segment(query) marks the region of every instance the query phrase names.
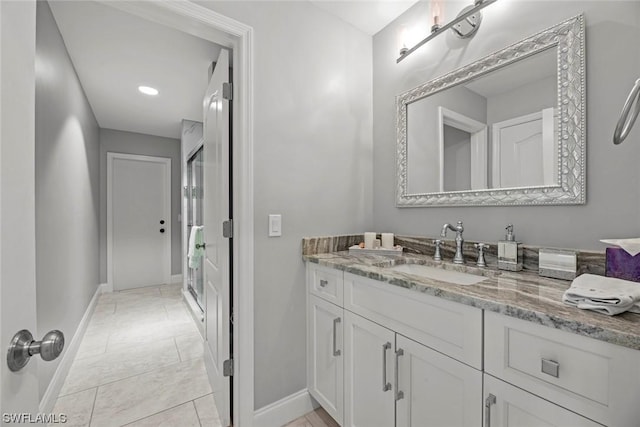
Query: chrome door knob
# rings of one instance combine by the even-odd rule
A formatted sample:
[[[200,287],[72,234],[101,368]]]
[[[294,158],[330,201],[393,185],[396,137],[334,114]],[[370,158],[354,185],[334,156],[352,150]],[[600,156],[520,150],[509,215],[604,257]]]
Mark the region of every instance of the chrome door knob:
[[[48,361],[54,360],[60,355],[63,350],[65,341],[63,332],[57,330],[53,330],[47,333],[41,341],[35,341],[31,333],[27,330],[22,330],[15,334],[11,342],[7,355],[7,362],[10,370],[14,372],[18,371],[24,367],[33,355],[40,354],[43,360]]]

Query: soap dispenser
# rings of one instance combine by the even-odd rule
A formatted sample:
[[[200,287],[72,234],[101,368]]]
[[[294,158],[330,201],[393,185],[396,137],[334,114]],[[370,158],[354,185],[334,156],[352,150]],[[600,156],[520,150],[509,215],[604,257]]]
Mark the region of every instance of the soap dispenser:
[[[506,228],[507,232],[504,240],[498,241],[498,268],[502,270],[515,271],[519,271],[523,269],[523,248],[521,243],[515,241],[514,228],[512,224],[509,224]]]

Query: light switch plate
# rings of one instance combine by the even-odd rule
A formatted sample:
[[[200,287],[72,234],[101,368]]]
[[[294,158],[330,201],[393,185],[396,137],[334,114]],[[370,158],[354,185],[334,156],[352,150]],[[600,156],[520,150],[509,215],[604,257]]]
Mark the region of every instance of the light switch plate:
[[[282,235],[282,219],[280,214],[270,214],[269,217],[269,237],[278,237]]]

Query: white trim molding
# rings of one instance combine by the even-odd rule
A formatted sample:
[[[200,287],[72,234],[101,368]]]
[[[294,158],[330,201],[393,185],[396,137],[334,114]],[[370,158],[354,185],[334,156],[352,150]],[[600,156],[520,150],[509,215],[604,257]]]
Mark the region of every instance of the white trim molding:
[[[175,275],[171,275],[170,284],[177,284],[182,283],[183,279],[183,275],[181,274],[173,274]]]
[[[99,0],[103,4],[142,17],[232,49],[233,61],[234,100],[233,105],[233,185],[234,245],[233,249],[234,331],[233,339],[235,374],[233,378],[233,413],[234,425],[238,427],[250,427],[254,423],[254,317],[253,306],[254,284],[254,188],[253,184],[254,92],[254,35],[252,27],[190,1],[178,0],[156,1],[121,1]],[[214,8],[216,3],[208,3]]]
[[[317,403],[311,396],[306,388],[257,410],[254,417],[254,427],[267,427],[282,426],[302,416],[318,407]]]
[[[113,169],[115,160],[127,160],[143,162],[157,163],[163,165],[165,169],[164,187],[165,197],[163,208],[165,218],[171,218],[171,158],[129,154],[113,152],[107,152],[107,256],[107,282],[108,286],[111,290],[115,290],[113,275],[113,185]],[[171,232],[171,221],[167,221],[165,226],[167,237],[165,241],[162,266],[163,270],[164,283],[171,283],[171,247],[172,243]]]
[[[61,389],[68,374],[79,349],[81,342],[101,294],[106,292],[106,284],[100,284],[97,288],[71,340],[64,350],[57,368],[40,402],[39,409],[41,413],[52,413],[55,404]]]

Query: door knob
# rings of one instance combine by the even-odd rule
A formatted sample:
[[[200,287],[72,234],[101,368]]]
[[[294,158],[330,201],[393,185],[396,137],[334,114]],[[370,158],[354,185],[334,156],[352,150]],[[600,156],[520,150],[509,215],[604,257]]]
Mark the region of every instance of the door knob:
[[[159,233],[164,233],[165,231],[164,227],[163,229],[162,227],[159,231],[161,232]]]
[[[61,353],[64,347],[64,336],[62,332],[58,330],[53,330],[47,333],[41,341],[35,341],[31,333],[27,330],[22,330],[15,334],[11,342],[7,355],[7,362],[10,370],[14,372],[18,371],[24,367],[33,355],[40,354],[43,360],[48,361],[56,359]]]

